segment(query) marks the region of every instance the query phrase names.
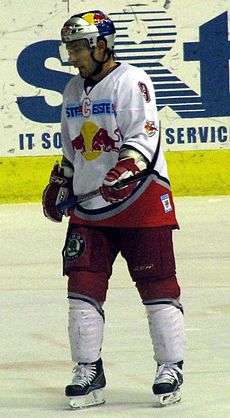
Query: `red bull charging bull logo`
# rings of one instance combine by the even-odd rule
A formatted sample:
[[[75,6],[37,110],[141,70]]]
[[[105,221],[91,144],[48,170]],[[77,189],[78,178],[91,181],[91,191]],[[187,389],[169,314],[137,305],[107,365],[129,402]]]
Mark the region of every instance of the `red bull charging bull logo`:
[[[95,11],[97,12],[89,12],[85,14],[82,16],[84,20],[91,24],[97,24],[102,23],[107,20],[109,19],[105,14],[100,11]]]
[[[153,121],[146,121],[144,128],[147,135],[150,137],[154,135],[156,133],[157,129],[155,125],[155,122]]]
[[[83,157],[87,160],[92,160],[96,159],[104,152],[119,152],[119,148],[118,144],[121,139],[121,135],[117,128],[114,132],[116,139],[112,138],[108,133],[106,129],[100,127],[91,121],[85,121],[81,128],[80,134],[72,141],[72,145],[75,150],[81,151]]]

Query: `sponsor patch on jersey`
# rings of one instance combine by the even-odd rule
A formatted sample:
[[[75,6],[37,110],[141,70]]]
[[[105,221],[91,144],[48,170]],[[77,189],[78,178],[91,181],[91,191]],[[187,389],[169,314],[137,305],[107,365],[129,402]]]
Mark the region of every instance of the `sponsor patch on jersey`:
[[[155,125],[155,122],[153,121],[146,121],[144,128],[146,133],[149,137],[151,137],[156,133],[157,129]]]
[[[83,239],[80,235],[79,233],[71,233],[68,239],[67,246],[66,245],[64,256],[66,260],[72,260],[80,257],[82,254],[85,248],[85,243]]]
[[[82,117],[83,116],[82,111],[82,105],[78,104],[74,105],[71,104],[71,105],[66,106],[65,111],[67,119],[68,118]]]
[[[169,195],[168,194],[164,194],[163,196],[162,194],[160,198],[164,209],[165,214],[166,213],[167,213],[171,211],[172,211],[172,207],[170,201]]]
[[[141,82],[138,82],[138,86],[146,102],[149,103],[151,101],[151,97],[148,89],[145,83]]]
[[[99,115],[110,115],[114,114],[114,107],[113,103],[109,100],[106,99],[98,101],[92,101],[87,97],[85,97],[81,103],[68,105],[65,110],[67,119],[68,118],[75,118],[82,117],[87,118],[91,116],[92,115],[96,116]]]

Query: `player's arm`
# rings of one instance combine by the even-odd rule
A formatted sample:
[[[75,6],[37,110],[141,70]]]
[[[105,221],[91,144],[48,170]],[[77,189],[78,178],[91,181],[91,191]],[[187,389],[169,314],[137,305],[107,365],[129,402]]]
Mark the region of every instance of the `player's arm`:
[[[118,88],[116,102],[117,102],[116,117],[120,132],[123,138],[123,145],[127,146],[131,146],[140,152],[146,157],[148,161],[152,161],[157,148],[159,133],[159,123],[154,89],[150,77],[143,71],[138,71],[125,78]]]
[[[155,97],[151,81],[144,72],[141,79],[135,77],[124,80],[125,87],[121,85],[118,93],[117,100],[118,106],[116,110],[116,115],[118,126],[123,138],[123,144],[120,151],[118,161],[115,167],[108,172],[104,180],[101,190],[101,194],[106,201],[113,202],[119,201],[128,198],[138,184],[134,182],[122,188],[116,189],[116,183],[125,178],[127,178],[139,173],[143,170],[146,169],[154,157],[158,142],[158,123]]]

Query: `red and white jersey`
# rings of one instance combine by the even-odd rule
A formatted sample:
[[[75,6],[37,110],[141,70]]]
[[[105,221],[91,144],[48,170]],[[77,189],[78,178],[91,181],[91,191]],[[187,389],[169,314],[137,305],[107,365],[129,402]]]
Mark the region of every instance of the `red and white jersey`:
[[[141,152],[150,163],[153,159],[157,149],[159,134],[159,127],[154,90],[151,80],[143,70],[123,62],[93,87],[85,87],[85,81],[79,74],[72,78],[65,88],[63,97],[62,120],[62,140],[64,156],[73,164],[74,168],[73,186],[75,195],[89,192],[101,186],[107,172],[116,165],[120,149],[122,145],[130,146]],[[120,227],[144,227],[170,225],[177,226],[165,159],[161,147],[160,147],[153,173],[145,181],[140,183],[133,194],[123,201],[115,204],[108,203],[100,195],[79,205],[71,216],[70,221],[74,223]]]

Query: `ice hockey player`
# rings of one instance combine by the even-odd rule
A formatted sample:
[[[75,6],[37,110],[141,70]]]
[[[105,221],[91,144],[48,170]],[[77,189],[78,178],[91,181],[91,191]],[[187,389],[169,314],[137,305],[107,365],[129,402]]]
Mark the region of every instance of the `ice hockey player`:
[[[106,383],[101,355],[105,317],[103,307],[113,264],[119,252],[126,260],[131,278],[134,282],[146,310],[156,365],[156,374],[153,386],[154,405],[163,406],[178,402],[181,397],[180,391],[183,380],[182,369],[184,354],[183,310],[179,300],[180,290],[176,277],[172,233],[178,227],[166,164],[159,138],[159,126],[153,85],[146,72],[139,67],[116,61],[114,50],[115,27],[111,19],[99,10],[74,15],[65,22],[61,31],[62,45],[62,60],[66,60],[79,71],[68,83],[64,91],[61,126],[62,132],[63,154],[62,162],[53,168],[49,183],[43,193],[43,208],[45,216],[53,221],[61,222],[62,216],[56,205],[70,197],[100,188],[101,195],[77,205],[75,209],[69,210],[69,225],[63,251],[64,273],[68,278],[69,320],[69,335],[72,359],[75,364],[73,371],[73,380],[66,388],[65,393],[72,408],[81,408],[105,403],[104,390]],[[119,188],[115,186],[124,178],[129,178],[146,169],[150,172],[148,177]]]

